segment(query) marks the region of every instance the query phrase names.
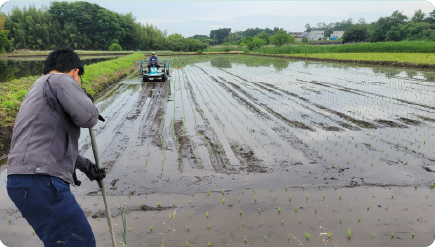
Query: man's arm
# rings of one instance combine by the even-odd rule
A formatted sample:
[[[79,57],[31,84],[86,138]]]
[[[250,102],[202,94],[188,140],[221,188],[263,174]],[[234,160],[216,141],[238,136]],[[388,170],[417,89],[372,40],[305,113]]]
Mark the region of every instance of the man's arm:
[[[98,180],[100,180],[104,178],[106,174],[104,169],[102,169],[98,170],[96,165],[89,160],[78,154],[77,157],[76,164],[76,168],[83,172],[91,181]]]
[[[86,94],[80,87],[78,83],[71,77],[67,75],[62,75],[57,83],[57,94],[56,96],[60,105],[61,105],[64,111],[69,115],[76,126],[84,128],[91,128],[97,124],[99,115],[98,110],[91,100]]]

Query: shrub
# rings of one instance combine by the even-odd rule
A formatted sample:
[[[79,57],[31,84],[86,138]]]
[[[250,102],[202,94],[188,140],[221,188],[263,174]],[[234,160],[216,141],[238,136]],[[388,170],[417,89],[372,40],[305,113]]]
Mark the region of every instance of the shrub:
[[[277,46],[281,46],[289,42],[289,35],[284,31],[281,30],[277,32],[271,38],[271,44],[273,44]]]
[[[116,43],[112,43],[109,48],[109,51],[122,51],[122,49],[121,45],[120,45]]]

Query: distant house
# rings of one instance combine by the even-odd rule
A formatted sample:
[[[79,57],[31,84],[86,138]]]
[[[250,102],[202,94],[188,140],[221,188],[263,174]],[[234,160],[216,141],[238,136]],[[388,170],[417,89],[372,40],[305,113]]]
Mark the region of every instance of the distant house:
[[[345,31],[333,31],[333,32],[330,37],[331,37],[331,39],[335,37],[336,39],[341,38],[342,38],[343,34],[344,36]]]
[[[311,41],[323,40],[324,34],[324,30],[314,30],[309,32],[308,39]]]
[[[308,32],[292,32],[294,33],[290,33],[289,35],[295,37],[295,41],[298,42],[302,42],[302,38],[307,37],[308,39]]]

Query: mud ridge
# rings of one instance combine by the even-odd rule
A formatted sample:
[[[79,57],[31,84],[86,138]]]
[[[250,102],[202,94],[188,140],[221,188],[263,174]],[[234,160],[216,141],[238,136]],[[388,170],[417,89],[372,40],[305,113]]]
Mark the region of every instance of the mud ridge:
[[[127,214],[131,212],[136,212],[143,211],[141,212],[154,211],[163,211],[175,208],[171,206],[162,206],[154,207],[146,205],[140,205],[138,206],[126,206],[125,211],[126,215]],[[106,215],[105,210],[100,209],[96,212],[92,212],[89,210],[87,210],[85,208],[84,212],[86,217],[99,218],[106,218]],[[120,210],[122,210],[119,207],[110,209],[111,214],[112,218],[120,216]]]
[[[267,173],[268,171],[266,167],[262,166],[263,161],[257,158],[252,150],[246,144],[232,143],[231,142],[231,147],[236,157],[240,162],[243,166],[242,166],[238,169],[251,173]]]
[[[320,106],[316,104],[314,104],[309,100],[296,94],[280,89],[274,85],[267,83],[262,83],[282,92],[286,94],[299,99],[305,102],[313,105],[323,110],[329,111],[330,109],[323,106]],[[338,122],[338,124],[343,127],[348,129],[357,131],[361,130],[361,129],[355,126],[353,126],[344,122]],[[330,116],[324,114],[316,111],[312,109],[307,106],[303,106],[311,111],[312,111],[329,118],[330,119],[335,122],[337,122],[338,121],[333,120]],[[321,126],[320,126],[321,128],[323,127]],[[337,127],[336,127],[336,128],[340,129]]]
[[[184,164],[183,159],[187,159],[194,162],[191,163],[197,163],[193,149],[192,144],[189,138],[184,134],[183,127],[183,121],[175,121],[174,126],[174,132],[177,139],[178,144],[180,145],[178,149],[179,156],[178,158],[180,166],[181,168]]]
[[[376,122],[383,125],[387,127],[400,128],[408,128],[408,126],[398,123],[397,123],[393,121],[382,119],[378,119],[374,121]]]
[[[195,94],[193,92],[193,88],[186,74],[185,79],[189,88],[189,90],[195,106],[202,119],[206,122],[207,126],[198,126],[197,131],[206,139],[210,145],[210,149],[207,148],[209,155],[210,160],[215,160],[216,164],[215,165],[219,168],[227,171],[228,174],[231,169],[227,165],[228,163],[231,167],[231,164],[226,162],[228,162],[228,159],[223,149],[219,149],[219,146],[217,145],[218,141],[213,134],[214,130],[210,126],[210,122],[204,114],[203,110],[199,108],[199,103],[197,102]],[[184,69],[183,72],[184,74]]]

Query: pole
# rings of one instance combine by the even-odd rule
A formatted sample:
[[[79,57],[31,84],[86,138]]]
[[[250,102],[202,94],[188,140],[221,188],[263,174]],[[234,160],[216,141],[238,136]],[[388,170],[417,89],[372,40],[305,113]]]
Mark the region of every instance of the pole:
[[[109,206],[108,205],[106,197],[106,192],[104,182],[104,180],[100,180],[99,182],[98,180],[98,184],[101,189],[103,197],[103,199],[105,207],[105,211],[109,227],[109,230],[111,234],[112,242],[112,246],[115,247],[117,246],[113,229],[112,219]],[[95,138],[95,134],[93,128],[89,128],[89,133],[91,138],[91,142],[96,164],[98,169],[100,169],[100,165],[96,140]]]

